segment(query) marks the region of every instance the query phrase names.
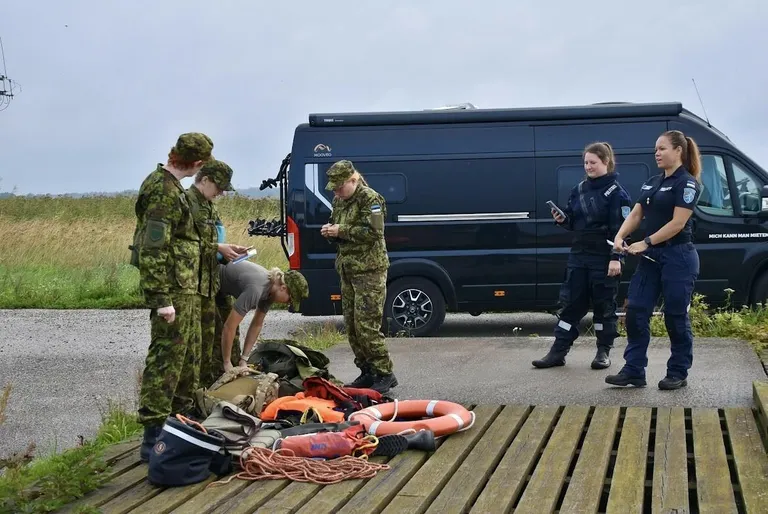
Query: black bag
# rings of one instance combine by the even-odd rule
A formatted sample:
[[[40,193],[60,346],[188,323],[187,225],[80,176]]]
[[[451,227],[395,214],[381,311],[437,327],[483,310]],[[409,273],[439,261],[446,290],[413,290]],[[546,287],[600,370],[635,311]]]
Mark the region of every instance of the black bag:
[[[148,479],[151,484],[159,486],[184,486],[204,481],[213,473],[219,476],[230,473],[233,468],[231,456],[225,447],[225,438],[215,431],[205,432],[185,422],[186,418],[168,417],[149,457]]]
[[[260,341],[254,348],[248,360],[248,364],[253,364],[264,373],[276,373],[280,379],[280,385],[278,396],[291,396],[303,390],[303,380],[310,376],[319,376],[332,381],[339,382],[328,372],[329,359],[321,352],[314,350],[289,339],[270,339]]]

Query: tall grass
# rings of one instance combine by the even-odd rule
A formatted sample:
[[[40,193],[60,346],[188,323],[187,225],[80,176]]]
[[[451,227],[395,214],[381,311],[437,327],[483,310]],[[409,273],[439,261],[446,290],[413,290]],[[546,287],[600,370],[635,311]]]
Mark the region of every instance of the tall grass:
[[[0,199],[0,308],[129,308],[142,306],[143,302],[138,285],[138,271],[129,264],[129,250],[135,225],[134,208],[135,197],[127,195],[111,197],[99,196],[76,198],[52,197],[13,197]],[[276,199],[255,199],[233,194],[216,201],[226,229],[228,242],[255,246],[260,252],[252,261],[267,267],[285,267],[287,263],[278,238],[250,237],[247,233],[248,222],[255,218],[272,219],[278,215],[278,204]]]

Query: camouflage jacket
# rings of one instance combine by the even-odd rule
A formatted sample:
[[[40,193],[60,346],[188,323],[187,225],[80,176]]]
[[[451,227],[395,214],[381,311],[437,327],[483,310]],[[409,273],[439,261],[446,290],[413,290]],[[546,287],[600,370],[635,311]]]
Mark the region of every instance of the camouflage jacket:
[[[387,214],[385,200],[381,195],[369,187],[360,184],[350,198],[345,200],[335,197],[333,201],[330,223],[339,225],[339,234],[335,240],[338,245],[336,268],[340,274],[342,267],[347,272],[362,272],[383,271],[388,269],[389,263],[384,234],[384,225]]]
[[[202,250],[200,264],[200,277],[199,294],[207,298],[213,298],[219,290],[220,280],[217,257],[218,247],[218,232],[215,224],[222,221],[213,201],[206,199],[193,183],[186,191],[194,220],[201,238]]]
[[[145,179],[140,188],[135,206],[137,224],[134,236],[134,243],[139,243],[139,253],[138,264],[140,276],[140,285],[149,308],[158,308],[172,305],[171,294],[197,294],[199,285],[201,243],[184,188],[178,180],[159,163],[157,168]]]

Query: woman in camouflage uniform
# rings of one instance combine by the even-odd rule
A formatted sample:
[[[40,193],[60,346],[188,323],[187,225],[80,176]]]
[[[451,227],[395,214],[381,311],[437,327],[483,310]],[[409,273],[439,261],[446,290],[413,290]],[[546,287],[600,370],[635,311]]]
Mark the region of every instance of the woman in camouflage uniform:
[[[343,314],[349,342],[355,356],[355,364],[361,371],[361,375],[348,385],[352,387],[368,387],[383,393],[398,384],[381,329],[386,293],[386,283],[389,264],[384,235],[384,223],[387,213],[384,197],[369,187],[350,161],[342,160],[331,166],[327,172],[328,182],[326,189],[335,192],[330,222],[321,228],[321,235],[337,243],[336,269],[340,276]]]
[[[232,168],[222,161],[214,160],[205,164],[195,177],[195,182],[187,190],[189,203],[202,240],[202,249],[199,292],[201,299],[201,346],[200,369],[200,387],[210,387],[222,374],[220,346],[216,337],[216,317],[217,313],[216,296],[220,285],[218,263],[226,258],[230,259],[247,250],[244,246],[224,244],[224,230],[223,223],[213,201],[226,191],[233,191],[231,180],[233,173]]]

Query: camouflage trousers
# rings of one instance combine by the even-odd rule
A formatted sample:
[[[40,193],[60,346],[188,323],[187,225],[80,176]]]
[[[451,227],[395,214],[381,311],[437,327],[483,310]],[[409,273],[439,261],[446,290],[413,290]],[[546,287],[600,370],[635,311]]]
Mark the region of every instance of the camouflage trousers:
[[[215,358],[214,353],[217,346],[220,348],[220,336],[217,341],[217,307],[215,298],[205,297],[201,297],[201,349],[200,372],[200,387],[209,388],[219,377],[223,373],[223,369],[220,357],[221,351],[218,352],[219,358]]]
[[[367,366],[374,372],[381,374],[391,374],[393,367],[381,328],[386,294],[386,271],[380,272],[372,272],[349,274],[342,269],[341,276],[341,288],[343,315],[349,343],[355,356],[355,363],[358,368],[362,369]]]
[[[177,413],[190,414],[194,412],[193,391],[198,387],[199,377],[201,342],[200,315],[200,295],[173,294],[171,298],[175,309],[175,321],[169,324],[152,309],[150,316],[151,340],[142,377],[138,414],[138,421],[144,425],[161,425],[168,417]]]

